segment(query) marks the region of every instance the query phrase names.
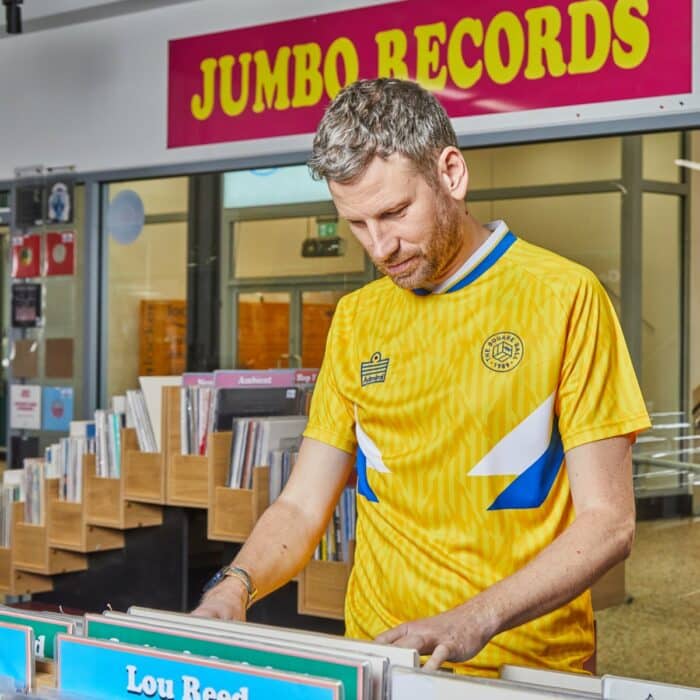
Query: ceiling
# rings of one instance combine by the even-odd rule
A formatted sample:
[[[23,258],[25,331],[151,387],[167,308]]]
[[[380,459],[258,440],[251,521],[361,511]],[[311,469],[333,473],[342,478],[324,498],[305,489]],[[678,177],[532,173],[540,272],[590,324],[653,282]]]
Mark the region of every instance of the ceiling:
[[[23,0],[20,6],[22,15],[23,33],[38,31],[146,10],[186,2],[196,2],[201,0]],[[0,7],[0,38],[8,37],[5,31],[5,16],[4,7]]]

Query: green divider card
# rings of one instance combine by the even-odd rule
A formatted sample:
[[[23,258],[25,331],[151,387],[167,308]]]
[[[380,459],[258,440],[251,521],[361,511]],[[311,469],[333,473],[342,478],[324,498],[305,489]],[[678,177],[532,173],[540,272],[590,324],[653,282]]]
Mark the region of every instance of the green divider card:
[[[57,639],[57,664],[56,668],[57,688],[63,693],[104,700],[134,700],[138,698],[152,698],[178,700],[344,700],[340,683],[336,681],[183,654],[179,654],[126,644],[86,638],[60,635]]]
[[[68,622],[54,621],[24,612],[9,612],[4,609],[0,613],[0,623],[5,622],[31,627],[34,632],[34,646],[35,656],[43,660],[54,660],[54,637],[59,634],[74,634],[74,623]]]
[[[368,669],[366,664],[358,660],[333,657],[332,650],[325,656],[308,652],[285,650],[275,646],[260,643],[227,639],[212,640],[211,638],[178,630],[173,630],[113,619],[95,615],[85,615],[85,635],[91,638],[116,641],[170,651],[183,652],[240,663],[247,663],[253,666],[303,674],[340,681],[346,700],[362,700],[366,676]]]
[[[10,678],[18,690],[28,692],[32,689],[34,678],[34,633],[31,627],[18,625],[6,622],[0,622],[0,677]]]

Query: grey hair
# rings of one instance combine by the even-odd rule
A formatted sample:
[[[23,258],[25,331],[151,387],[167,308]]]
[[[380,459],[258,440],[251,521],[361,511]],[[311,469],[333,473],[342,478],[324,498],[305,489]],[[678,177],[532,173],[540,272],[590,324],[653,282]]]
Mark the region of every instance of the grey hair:
[[[385,159],[395,153],[405,156],[433,187],[437,184],[437,160],[441,152],[448,146],[458,147],[456,135],[447,115],[435,97],[413,81],[379,78],[358,81],[344,88],[329,105],[318,127],[313,144],[312,155],[308,163],[313,179],[348,183],[361,175],[376,155]]]

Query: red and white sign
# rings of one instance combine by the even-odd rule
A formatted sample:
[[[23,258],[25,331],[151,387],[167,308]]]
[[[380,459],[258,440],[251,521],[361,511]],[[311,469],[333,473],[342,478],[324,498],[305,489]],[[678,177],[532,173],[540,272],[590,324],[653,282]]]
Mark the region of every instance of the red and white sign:
[[[14,429],[24,429],[37,430],[41,429],[41,386],[35,385],[24,385],[14,384],[11,387],[10,404],[10,427]]]
[[[74,275],[75,259],[75,234],[71,231],[66,231],[62,232],[47,232],[46,237],[45,276]]]

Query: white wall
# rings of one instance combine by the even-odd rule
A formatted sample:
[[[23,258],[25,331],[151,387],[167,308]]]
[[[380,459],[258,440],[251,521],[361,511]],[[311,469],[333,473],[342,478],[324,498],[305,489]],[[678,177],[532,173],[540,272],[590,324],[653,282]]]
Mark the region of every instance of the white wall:
[[[0,41],[0,90],[3,100],[0,116],[0,181],[12,179],[15,167],[27,165],[74,165],[82,172],[188,163],[308,150],[311,142],[310,135],[167,150],[166,146],[167,100],[167,40],[383,3],[379,0],[201,0],[192,2],[60,28],[9,37]],[[455,125],[458,133],[473,134],[483,132],[519,130],[539,125],[594,123],[599,120],[700,111],[700,75],[695,75],[696,95],[681,100],[668,98],[640,100],[534,111],[526,117],[516,113],[457,119]],[[692,0],[699,9],[700,0]]]

